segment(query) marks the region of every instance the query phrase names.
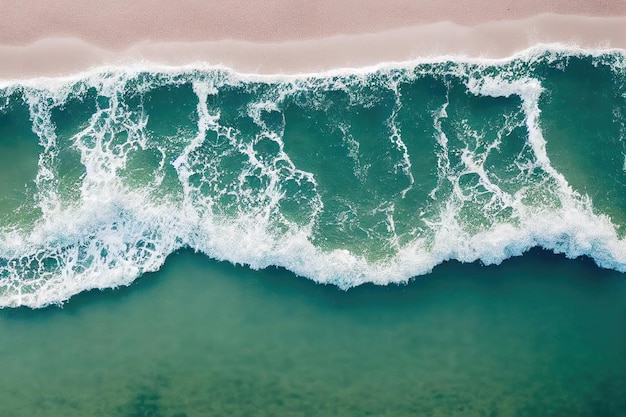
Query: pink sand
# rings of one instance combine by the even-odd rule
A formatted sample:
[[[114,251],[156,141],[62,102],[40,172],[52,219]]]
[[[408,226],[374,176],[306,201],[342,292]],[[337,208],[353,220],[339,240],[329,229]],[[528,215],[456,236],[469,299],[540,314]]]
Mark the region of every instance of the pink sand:
[[[368,66],[391,61],[403,61],[447,55],[499,58],[508,56],[539,43],[557,43],[585,48],[617,48],[626,50],[626,0],[559,0],[545,1],[477,0],[461,2],[446,0],[313,0],[215,0],[139,1],[53,0],[43,3],[37,0],[22,0],[2,5],[2,23],[0,27],[0,78],[28,77],[67,74],[103,65],[140,62],[180,65],[199,62],[215,65],[222,64],[244,72],[267,73],[292,73],[322,71],[335,68]]]

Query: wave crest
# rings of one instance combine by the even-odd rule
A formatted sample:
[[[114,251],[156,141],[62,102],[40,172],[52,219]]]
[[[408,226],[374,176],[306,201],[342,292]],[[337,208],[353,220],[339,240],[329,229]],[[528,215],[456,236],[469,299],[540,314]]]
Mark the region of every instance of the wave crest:
[[[494,264],[538,246],[572,257],[588,255],[603,267],[626,271],[626,245],[609,217],[595,212],[592,199],[573,190],[564,176],[552,166],[540,125],[540,99],[545,92],[534,66],[562,64],[569,56],[552,53],[531,59],[520,58],[498,63],[443,62],[294,79],[253,79],[221,69],[155,73],[127,71],[105,72],[55,85],[10,85],[1,90],[8,103],[0,110],[10,112],[9,99],[17,94],[28,107],[33,131],[39,139],[40,151],[34,199],[38,214],[33,222],[3,225],[0,235],[0,307],[59,305],[80,291],[126,285],[145,272],[158,270],[170,253],[187,246],[214,258],[257,268],[280,266],[321,283],[335,284],[344,289],[368,282],[383,284],[405,282],[449,259]],[[623,55],[592,58],[623,72]],[[64,116],[79,120],[65,130],[58,127]],[[77,106],[88,110],[82,120],[68,109]],[[69,170],[65,165],[69,154],[81,162]]]

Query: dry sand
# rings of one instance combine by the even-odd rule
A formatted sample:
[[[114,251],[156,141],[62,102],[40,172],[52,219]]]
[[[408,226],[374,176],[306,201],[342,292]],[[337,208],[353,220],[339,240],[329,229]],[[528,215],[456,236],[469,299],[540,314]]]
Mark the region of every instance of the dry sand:
[[[370,66],[383,62],[425,59],[446,55],[498,58],[506,57],[539,43],[557,43],[589,48],[618,48],[626,50],[626,0],[557,0],[547,1],[476,0],[463,2],[422,0],[314,0],[219,0],[135,1],[131,3],[119,0],[97,1],[52,0],[45,3],[35,0],[10,1],[0,0],[2,15],[0,29],[0,79],[69,74],[96,66],[147,62],[174,65],[181,65],[200,62],[212,65],[221,64],[244,72],[265,73],[287,73],[316,72],[337,68]]]

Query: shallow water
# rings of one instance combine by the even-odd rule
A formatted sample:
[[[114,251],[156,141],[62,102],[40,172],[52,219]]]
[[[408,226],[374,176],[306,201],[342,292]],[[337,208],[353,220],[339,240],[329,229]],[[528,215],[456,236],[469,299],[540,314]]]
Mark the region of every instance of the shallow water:
[[[437,267],[432,274],[405,286],[363,286],[344,292],[333,286],[321,286],[280,269],[253,271],[184,251],[173,255],[159,272],[147,275],[128,288],[88,292],[75,297],[63,308],[0,310],[0,414],[4,417],[31,415],[60,416],[326,416],[330,415],[539,417],[546,416],[623,416],[626,409],[626,284],[621,273],[600,269],[587,259],[570,260],[538,250],[495,266],[450,262]]]
[[[169,254],[188,247],[215,259],[260,269],[277,265],[311,280],[347,288],[367,283],[406,282],[448,260],[494,264],[538,246],[571,257],[588,256],[605,268],[626,272],[625,210],[626,206],[626,58],[623,51],[591,51],[541,45],[505,60],[455,59],[408,63],[296,76],[260,76],[241,74],[219,67],[110,67],[66,78],[0,82],[0,307],[29,306],[35,308],[65,301],[81,291],[125,285],[145,273],[158,270]]]

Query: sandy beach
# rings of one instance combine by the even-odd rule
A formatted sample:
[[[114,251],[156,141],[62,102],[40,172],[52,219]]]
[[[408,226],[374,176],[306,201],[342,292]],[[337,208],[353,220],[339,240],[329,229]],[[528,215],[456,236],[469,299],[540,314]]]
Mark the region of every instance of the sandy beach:
[[[277,0],[266,2],[222,1],[136,2],[129,6],[117,0],[104,3],[57,0],[43,8],[38,2],[30,1],[3,5],[3,24],[0,29],[0,78],[23,78],[64,75],[99,66],[139,63],[174,65],[196,64],[221,65],[252,73],[294,73],[326,71],[336,68],[372,66],[385,62],[398,62],[452,55],[483,58],[503,58],[538,44],[560,44],[588,49],[626,48],[626,0],[526,2],[483,0],[467,5],[400,0],[386,2],[345,0],[337,3],[327,0],[305,3]]]

